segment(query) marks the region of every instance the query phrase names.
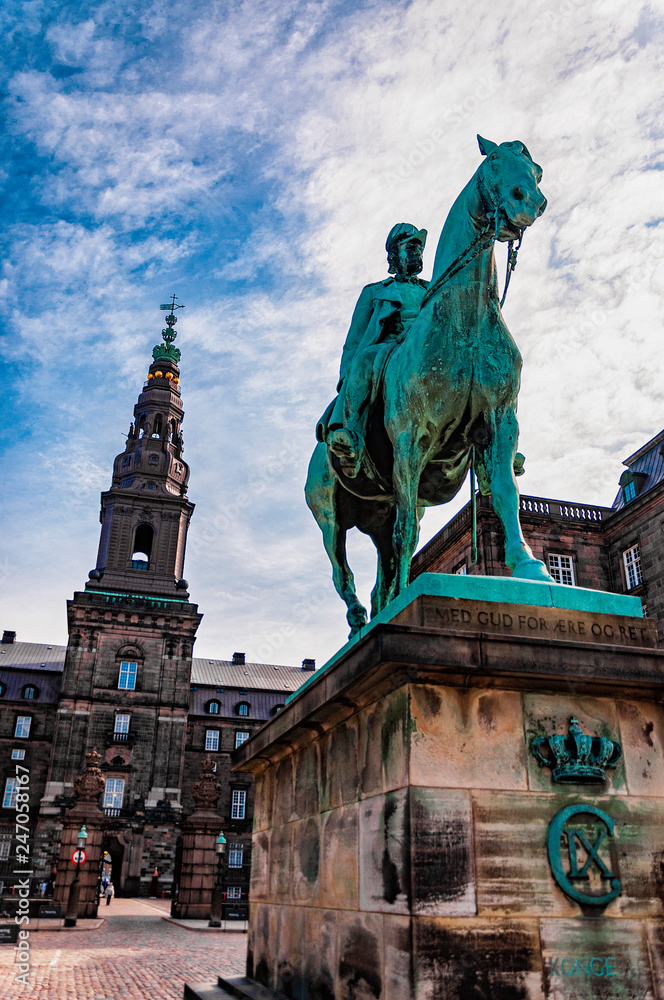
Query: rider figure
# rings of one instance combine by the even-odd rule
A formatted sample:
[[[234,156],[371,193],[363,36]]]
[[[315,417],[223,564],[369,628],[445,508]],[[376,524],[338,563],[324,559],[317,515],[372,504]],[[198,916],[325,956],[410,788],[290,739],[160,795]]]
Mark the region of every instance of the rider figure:
[[[353,479],[359,471],[370,409],[375,399],[384,365],[394,346],[403,340],[419,310],[429,283],[417,277],[423,268],[422,259],[427,233],[410,224],[399,223],[391,229],[386,242],[389,278],[364,287],[357,302],[343,350],[337,389],[338,395],[328,407],[317,427],[317,438],[327,443],[330,450],[339,460],[343,474]]]

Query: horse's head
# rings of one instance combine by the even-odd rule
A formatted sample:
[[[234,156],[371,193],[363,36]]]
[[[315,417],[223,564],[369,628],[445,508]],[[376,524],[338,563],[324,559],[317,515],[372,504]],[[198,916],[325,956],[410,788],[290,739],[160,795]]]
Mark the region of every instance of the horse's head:
[[[526,146],[520,141],[503,142],[499,145],[478,135],[479,148],[485,158],[478,171],[479,186],[486,206],[487,222],[494,217],[498,208],[498,240],[503,241],[518,239],[522,230],[531,225],[543,212],[547,203],[538,186],[542,176],[542,168],[533,161]]]

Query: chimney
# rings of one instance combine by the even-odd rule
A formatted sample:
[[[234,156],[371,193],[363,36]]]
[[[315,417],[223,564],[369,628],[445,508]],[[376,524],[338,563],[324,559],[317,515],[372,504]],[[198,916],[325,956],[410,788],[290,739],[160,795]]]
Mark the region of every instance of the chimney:
[[[232,655],[232,663],[235,665],[245,665],[245,652],[234,652]]]
[[[316,663],[315,659],[305,658],[302,662],[302,669],[306,671],[314,671],[316,667]]]
[[[16,631],[4,630],[1,642],[3,644],[13,644],[16,640]]]

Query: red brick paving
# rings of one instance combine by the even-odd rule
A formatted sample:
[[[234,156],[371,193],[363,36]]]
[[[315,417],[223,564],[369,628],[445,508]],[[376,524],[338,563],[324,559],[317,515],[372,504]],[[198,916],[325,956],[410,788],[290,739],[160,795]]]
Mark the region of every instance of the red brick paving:
[[[110,906],[100,906],[99,914],[108,919],[99,930],[88,932],[36,932],[30,935],[31,968],[28,988],[15,983],[14,945],[0,945],[0,1000],[11,1000],[23,996],[43,1000],[181,1000],[185,981],[216,981],[217,975],[244,975],[248,935],[240,933],[197,934],[162,920],[160,915],[169,913],[169,901],[114,899]]]

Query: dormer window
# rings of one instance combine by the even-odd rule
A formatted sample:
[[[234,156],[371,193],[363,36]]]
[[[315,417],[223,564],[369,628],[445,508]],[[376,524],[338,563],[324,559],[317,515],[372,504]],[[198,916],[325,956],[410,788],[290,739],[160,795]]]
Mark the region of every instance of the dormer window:
[[[619,482],[622,489],[624,503],[626,504],[634,500],[642,491],[647,479],[647,474],[640,472],[635,472],[628,470],[621,475]]]
[[[22,697],[27,700],[36,700],[39,694],[38,689],[33,685],[26,685],[23,689],[22,693]]]
[[[247,717],[250,713],[250,707],[249,703],[245,702],[239,702],[235,707],[235,711],[238,716],[242,716]]]
[[[220,710],[221,706],[219,701],[215,700],[211,700],[206,707],[206,711],[210,714],[220,714]]]

